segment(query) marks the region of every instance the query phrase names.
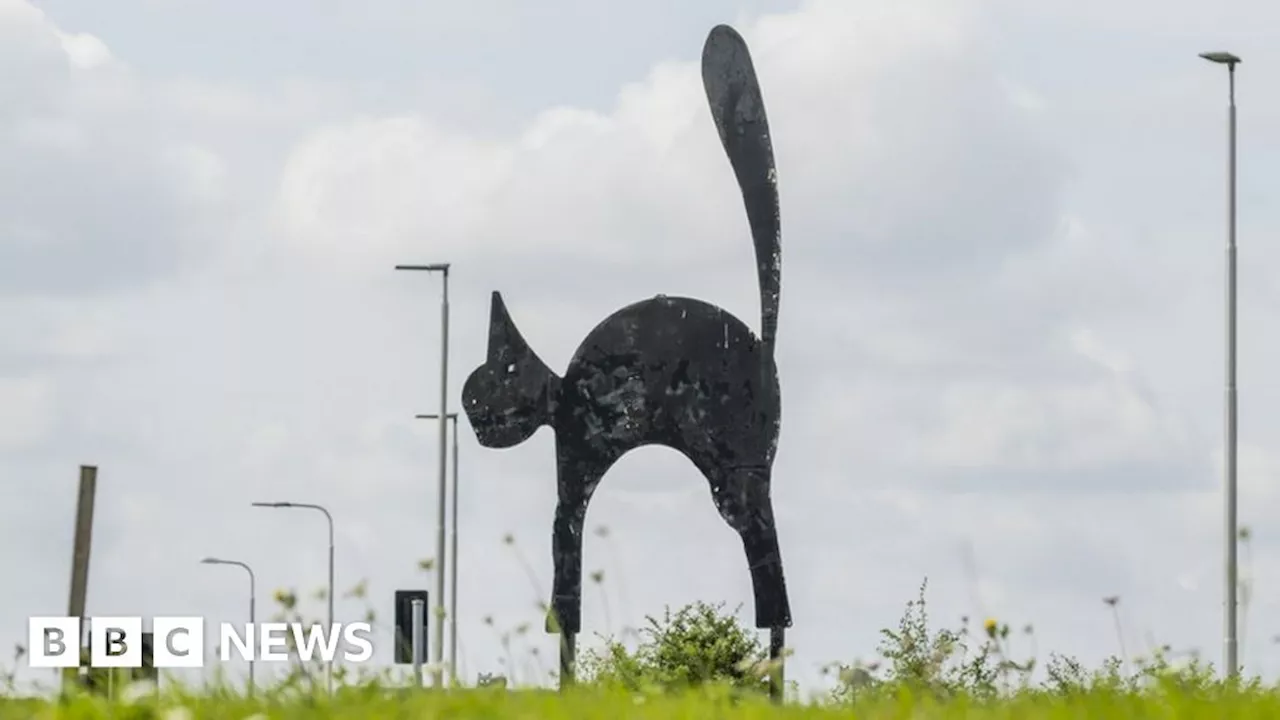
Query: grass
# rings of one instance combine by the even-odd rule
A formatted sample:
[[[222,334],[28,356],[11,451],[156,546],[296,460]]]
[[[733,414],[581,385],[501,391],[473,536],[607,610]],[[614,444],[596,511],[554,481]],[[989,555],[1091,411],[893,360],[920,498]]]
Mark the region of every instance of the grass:
[[[609,718],[661,719],[846,718],[929,720],[1156,718],[1280,718],[1280,686],[1267,686],[1259,678],[1224,682],[1210,665],[1192,659],[1175,662],[1168,647],[1149,657],[1127,657],[1121,642],[1120,656],[1091,671],[1070,658],[1052,655],[1042,664],[1014,652],[1014,641],[1034,640],[1030,624],[1015,631],[991,618],[971,629],[966,618],[958,628],[931,628],[922,584],[918,598],[909,602],[897,627],[883,630],[875,662],[830,665],[835,687],[830,693],[802,701],[792,686],[788,702],[775,706],[761,691],[761,681],[772,671],[754,634],[720,606],[699,603],[648,621],[648,627],[630,631],[640,644],[634,648],[611,639],[603,649],[580,656],[579,685],[565,694],[536,687],[506,689],[507,678],[482,675],[476,686],[441,691],[408,687],[392,671],[358,676],[335,672],[338,687],[332,699],[325,694],[318,664],[295,662],[291,676],[250,698],[220,681],[197,690],[166,682],[162,691],[144,682],[127,687],[113,700],[82,692],[47,698],[17,698],[12,674],[6,677],[9,693],[0,690],[0,720],[94,718],[121,720],[263,720],[278,718],[427,718],[553,720]],[[303,622],[296,592],[277,592],[275,598],[280,611],[273,619]],[[1118,640],[1123,637],[1115,596],[1101,599],[1111,609]],[[501,635],[510,673],[511,633]],[[367,587],[362,582],[346,596],[363,598]],[[591,573],[592,584],[602,585],[603,573]],[[420,569],[431,573],[433,564],[425,560]]]
[[[256,720],[295,718],[427,718],[553,720],[608,718],[660,719],[849,718],[920,720],[1017,718],[1028,720],[1122,718],[1280,718],[1280,688],[1264,686],[1260,681],[1224,682],[1216,677],[1211,666],[1192,661],[1174,664],[1159,654],[1151,658],[1114,659],[1099,669],[1087,670],[1068,658],[1051,656],[1043,669],[1044,682],[1031,682],[1034,660],[1013,660],[1008,626],[988,620],[975,631],[929,628],[923,585],[918,599],[910,602],[897,628],[884,630],[877,663],[833,666],[837,688],[828,695],[774,705],[753,685],[770,670],[765,666],[754,679],[738,674],[736,683],[709,682],[693,687],[667,682],[701,657],[728,652],[716,661],[724,668],[757,657],[758,648],[716,642],[714,651],[698,644],[709,630],[720,638],[737,634],[736,618],[711,612],[718,607],[698,604],[650,621],[653,654],[636,650],[606,673],[586,672],[583,684],[564,694],[539,688],[473,687],[442,691],[407,687],[390,672],[359,677],[341,675],[334,698],[325,695],[318,668],[299,663],[291,677],[248,698],[225,684],[190,690],[168,682],[161,693],[145,682],[124,688],[114,700],[81,692],[56,699],[0,698],[0,720],[34,719],[193,720],[197,718]]]
[[[742,699],[725,690],[705,689],[674,694],[642,695],[615,690],[586,689],[562,695],[553,692],[474,689],[444,692],[391,690],[373,685],[343,688],[332,701],[320,696],[265,696],[259,703],[228,695],[170,695],[109,702],[102,698],[79,696],[60,701],[0,700],[0,720],[24,718],[92,718],[178,720],[201,718],[251,719],[256,718],[507,718],[557,720],[607,718],[663,719],[848,718],[930,720],[952,718],[972,720],[1025,718],[1029,720],[1117,718],[1280,718],[1280,694],[1274,690],[1220,688],[1213,692],[1168,688],[1138,692],[1098,689],[1072,694],[1026,691],[995,699],[956,695],[945,700],[907,692],[879,696],[850,704],[796,703],[777,708],[762,699]]]

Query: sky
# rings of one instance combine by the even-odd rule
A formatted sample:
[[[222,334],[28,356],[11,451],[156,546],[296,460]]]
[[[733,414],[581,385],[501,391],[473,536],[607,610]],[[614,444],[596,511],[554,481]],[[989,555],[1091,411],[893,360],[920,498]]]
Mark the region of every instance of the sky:
[[[1279,385],[1264,378],[1279,360],[1280,204],[1266,192],[1266,169],[1280,160],[1280,101],[1261,90],[1280,67],[1280,6],[1262,1],[1018,0],[601,2],[504,0],[232,3],[212,0],[0,0],[0,529],[0,648],[24,641],[28,616],[65,613],[78,465],[100,467],[87,613],[244,620],[247,587],[237,569],[197,564],[210,554],[251,564],[264,614],[275,588],[298,589],[310,616],[322,617],[326,528],[318,513],[250,508],[251,501],[318,502],[334,512],[338,593],[367,580],[368,596],[337,601],[337,620],[380,619],[379,662],[391,661],[388,626],[395,589],[435,588],[418,561],[436,556],[436,427],[413,416],[439,408],[440,280],[392,270],[396,263],[452,262],[448,403],[457,409],[464,377],[483,361],[490,291],[501,290],[522,333],[553,370],[562,371],[585,333],[616,308],[659,293],[705,298],[759,327],[753,256],[740,197],[706,109],[697,64],[706,31],[722,21],[737,26],[751,46],[773,130],[782,207],[784,273],[778,346],[784,417],[772,488],[794,619],[787,677],[820,690],[826,663],[873,659],[881,628],[894,626],[924,580],[935,625],[989,616],[1035,633],[1015,638],[1014,656],[1065,654],[1091,664],[1164,646],[1219,662],[1222,644],[1226,71],[1195,56],[1219,48],[1239,54],[1240,520],[1253,534],[1241,557],[1248,587],[1242,656],[1247,672],[1279,675],[1280,541],[1269,523],[1280,512]],[[606,477],[590,508],[584,567],[605,577],[584,587],[584,647],[697,599],[752,613],[749,577],[739,540],[714,510],[705,480],[675,451],[651,446],[628,454]],[[479,448],[465,420],[460,423],[459,670],[545,683],[556,645],[541,629],[540,603],[548,600],[555,487],[551,431],[508,451]],[[1120,596],[1118,630],[1104,597]]]

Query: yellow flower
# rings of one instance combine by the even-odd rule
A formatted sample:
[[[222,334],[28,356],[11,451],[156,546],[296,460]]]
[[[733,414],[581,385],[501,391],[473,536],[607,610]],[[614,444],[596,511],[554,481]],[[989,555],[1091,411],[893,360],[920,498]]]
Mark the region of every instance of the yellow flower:
[[[993,618],[989,618],[985,620],[983,625],[988,637],[995,638],[998,628],[998,622]]]

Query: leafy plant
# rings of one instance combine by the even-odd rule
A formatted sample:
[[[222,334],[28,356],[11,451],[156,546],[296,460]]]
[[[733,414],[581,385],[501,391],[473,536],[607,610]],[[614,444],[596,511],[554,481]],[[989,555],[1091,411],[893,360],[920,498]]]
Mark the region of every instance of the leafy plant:
[[[634,651],[612,638],[606,639],[604,649],[587,651],[580,663],[579,676],[583,681],[635,690],[655,689],[671,691],[716,684],[727,685],[738,690],[767,691],[767,652],[753,630],[743,625],[734,613],[725,613],[722,606],[698,602],[673,612],[668,608],[661,619],[646,617],[647,625],[638,630],[640,641]]]
[[[908,602],[896,629],[884,629],[877,651],[880,661],[837,666],[838,682],[831,698],[839,703],[848,704],[860,699],[904,695],[925,696],[942,701],[962,696],[975,699],[989,699],[1016,686],[1026,687],[1035,661],[1017,662],[1011,659],[1009,647],[1011,632],[1009,626],[990,618],[984,622],[982,637],[970,635],[967,618],[962,619],[961,629],[930,629],[926,597],[927,579],[921,585],[917,599]],[[1028,624],[1023,632],[1029,636],[1033,630]]]

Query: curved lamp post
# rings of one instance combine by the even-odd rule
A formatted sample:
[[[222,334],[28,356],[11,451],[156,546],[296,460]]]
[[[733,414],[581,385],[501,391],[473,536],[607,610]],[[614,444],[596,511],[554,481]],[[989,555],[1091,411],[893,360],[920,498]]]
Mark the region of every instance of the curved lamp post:
[[[250,627],[256,627],[256,584],[254,572],[250,566],[244,562],[211,557],[207,557],[199,561],[203,564],[212,565],[229,565],[242,568],[247,572],[249,579],[249,619]],[[251,656],[249,663],[248,696],[252,698],[255,690],[254,667],[254,661]]]
[[[303,503],[285,502],[254,502],[253,507],[274,508],[294,508],[315,510],[324,514],[328,524],[328,589],[327,593],[328,605],[327,625],[329,634],[333,632],[334,618],[334,525],[332,516],[328,510],[320,505]],[[331,658],[327,664],[327,689],[331,696],[333,692],[333,662]]]

